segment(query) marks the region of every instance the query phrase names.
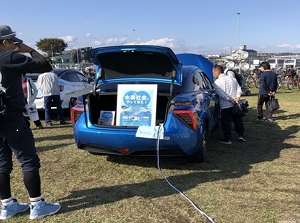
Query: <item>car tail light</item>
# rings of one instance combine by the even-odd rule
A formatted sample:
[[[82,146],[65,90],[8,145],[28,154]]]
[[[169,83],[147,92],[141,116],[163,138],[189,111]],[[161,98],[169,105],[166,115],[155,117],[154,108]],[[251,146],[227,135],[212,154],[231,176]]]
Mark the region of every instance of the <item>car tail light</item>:
[[[174,114],[186,124],[191,128],[194,130],[197,128],[197,124],[198,116],[197,112],[194,112],[190,110],[174,110]]]
[[[83,112],[84,111],[83,107],[79,107],[75,106],[76,107],[72,107],[70,112],[71,118],[71,123],[74,125],[79,117]],[[83,101],[79,99],[77,99],[76,102],[77,105],[82,104],[83,104]]]

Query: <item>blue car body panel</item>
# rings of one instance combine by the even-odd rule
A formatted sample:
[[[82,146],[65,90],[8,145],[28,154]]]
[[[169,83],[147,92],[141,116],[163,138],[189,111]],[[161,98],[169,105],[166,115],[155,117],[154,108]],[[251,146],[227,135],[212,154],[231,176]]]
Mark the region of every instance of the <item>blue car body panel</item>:
[[[154,139],[139,138],[135,136],[137,129],[132,128],[126,129],[101,128],[93,126],[92,124],[86,125],[85,117],[81,116],[74,127],[74,131],[75,141],[78,147],[82,145],[98,148],[100,144],[102,148],[111,149],[111,152],[115,154],[121,154],[117,149],[124,148],[128,148],[131,150],[128,154],[133,154],[139,151],[150,150],[155,150],[156,140]],[[169,113],[168,122],[164,124],[164,139],[160,139],[160,148],[164,150],[178,148],[184,148],[189,147],[181,155],[185,154],[190,155],[197,150],[201,143],[198,139],[202,133],[199,131],[194,131],[187,127],[188,126],[183,126],[179,119]],[[84,114],[88,116],[88,113]]]

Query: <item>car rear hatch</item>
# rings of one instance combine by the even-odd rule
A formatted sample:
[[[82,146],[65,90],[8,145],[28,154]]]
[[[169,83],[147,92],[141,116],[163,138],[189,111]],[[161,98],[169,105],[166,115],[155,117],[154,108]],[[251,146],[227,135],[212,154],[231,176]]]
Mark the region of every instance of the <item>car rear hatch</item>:
[[[99,81],[105,83],[120,82],[120,78],[123,79],[122,82],[132,81],[138,81],[138,83],[156,83],[169,84],[178,86],[182,86],[182,81],[181,64],[174,53],[170,48],[160,46],[140,45],[124,45],[122,46],[117,46],[103,47],[92,49],[91,52],[94,62],[97,66],[96,74],[96,78],[100,76]],[[100,68],[103,71],[99,72]]]

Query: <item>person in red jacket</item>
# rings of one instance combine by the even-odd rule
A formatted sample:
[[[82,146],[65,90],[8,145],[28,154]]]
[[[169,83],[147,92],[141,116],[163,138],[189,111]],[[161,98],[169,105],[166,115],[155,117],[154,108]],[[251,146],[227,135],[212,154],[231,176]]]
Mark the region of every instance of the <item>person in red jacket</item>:
[[[0,217],[0,220],[5,220],[10,218],[17,214],[26,211],[30,206],[30,219],[42,218],[42,217],[56,213],[60,208],[60,204],[56,203],[54,204],[46,203],[41,194],[41,183],[39,171],[40,165],[40,160],[37,154],[34,140],[32,132],[27,124],[27,120],[23,115],[23,110],[25,103],[22,85],[22,73],[39,73],[51,71],[52,67],[44,57],[34,49],[23,43],[23,41],[17,38],[15,34],[8,25],[0,25],[0,61],[1,83],[6,90],[3,100],[6,107],[6,123],[0,133],[0,197],[2,205]],[[21,165],[22,169],[24,184],[28,192],[31,205],[25,203],[20,203],[12,197],[10,181],[10,175],[13,169],[12,154],[13,152]],[[30,58],[22,53],[28,53],[32,56]]]

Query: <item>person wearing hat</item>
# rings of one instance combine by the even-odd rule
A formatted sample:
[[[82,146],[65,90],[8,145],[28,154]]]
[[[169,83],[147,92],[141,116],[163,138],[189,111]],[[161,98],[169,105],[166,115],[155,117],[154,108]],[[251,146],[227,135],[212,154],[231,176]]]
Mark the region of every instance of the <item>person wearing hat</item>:
[[[6,107],[6,123],[0,133],[0,197],[2,205],[0,220],[5,220],[10,218],[17,214],[26,211],[30,206],[30,219],[42,218],[42,217],[56,213],[60,208],[60,204],[56,204],[46,203],[41,194],[41,183],[39,171],[40,165],[40,160],[37,154],[34,140],[32,132],[28,126],[26,118],[23,115],[23,110],[25,103],[21,80],[23,72],[34,73],[39,73],[48,72],[52,70],[51,66],[43,56],[35,50],[27,45],[20,39],[16,37],[16,33],[8,26],[4,25],[0,25],[0,61],[1,83],[6,90],[3,100]],[[10,175],[13,169],[12,154],[13,152],[21,165],[24,183],[29,195],[30,205],[24,203],[20,203],[11,195]],[[24,55],[24,53],[29,53],[31,57]]]

